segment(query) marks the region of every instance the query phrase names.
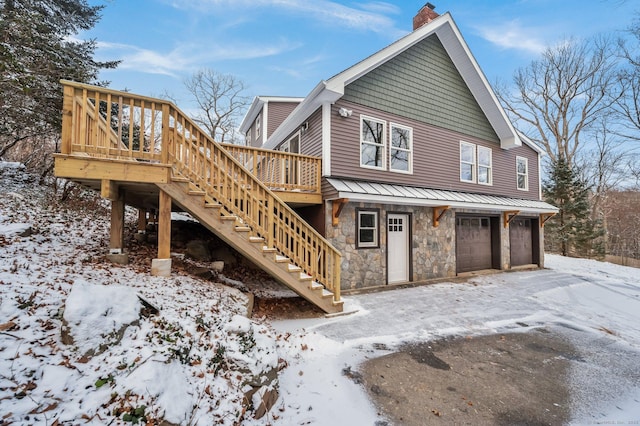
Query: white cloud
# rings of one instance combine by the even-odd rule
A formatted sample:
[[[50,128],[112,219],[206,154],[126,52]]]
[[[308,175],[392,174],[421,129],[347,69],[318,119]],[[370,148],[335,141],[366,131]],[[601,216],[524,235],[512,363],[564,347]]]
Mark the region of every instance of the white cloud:
[[[362,9],[374,12],[386,14],[401,14],[401,9],[397,6],[393,4],[379,1],[373,1],[375,2],[361,3],[358,4]]]
[[[293,43],[283,40],[276,44],[259,46],[253,45],[216,45],[208,46],[196,44],[182,44],[167,52],[163,52],[126,44],[99,42],[97,46],[100,51],[109,51],[108,56],[118,58],[122,61],[117,68],[132,70],[145,73],[166,75],[176,77],[182,72],[195,70],[204,66],[211,62],[234,59],[247,59],[271,56],[298,48],[300,43]]]
[[[518,20],[512,20],[503,23],[502,25],[496,25],[476,27],[481,37],[498,46],[504,49],[511,49],[522,50],[538,54],[544,51],[546,47],[545,42],[536,35],[541,33],[542,29],[527,28],[522,26]]]
[[[395,22],[386,15],[390,13],[398,13],[398,9],[394,5],[383,2],[373,2],[360,4],[361,9],[350,7],[328,0],[188,0],[165,0],[174,7],[186,10],[192,10],[196,8],[204,13],[214,13],[219,7],[230,8],[247,8],[254,9],[258,7],[270,7],[279,8],[325,22],[334,26],[345,26],[350,28],[381,33],[387,33],[392,32],[391,36],[396,36],[399,31],[395,27]]]

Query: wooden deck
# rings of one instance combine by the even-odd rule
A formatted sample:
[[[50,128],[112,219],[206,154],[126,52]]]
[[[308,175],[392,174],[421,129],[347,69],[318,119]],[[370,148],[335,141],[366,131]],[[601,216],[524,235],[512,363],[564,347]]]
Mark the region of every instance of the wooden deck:
[[[61,153],[55,157],[55,174],[100,191],[103,197],[112,200],[112,226],[110,250],[115,253],[124,251],[122,233],[125,203],[144,211],[152,209],[158,214],[158,258],[153,260],[157,274],[167,274],[167,264],[170,272],[170,211],[184,209],[224,240],[280,281],[327,312],[341,311],[340,286],[340,254],[335,248],[294,212],[290,206],[303,206],[321,203],[320,180],[321,163],[319,158],[281,152],[217,144],[171,102],[71,82],[63,81],[64,95]]]

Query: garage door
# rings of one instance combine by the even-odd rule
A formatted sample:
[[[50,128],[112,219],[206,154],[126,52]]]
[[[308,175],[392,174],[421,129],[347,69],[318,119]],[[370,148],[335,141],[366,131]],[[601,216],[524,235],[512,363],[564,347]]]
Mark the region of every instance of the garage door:
[[[489,217],[472,217],[458,216],[456,219],[456,244],[457,266],[457,272],[467,272],[492,268],[492,252],[491,229],[491,222]]]
[[[525,265],[534,263],[533,258],[533,248],[532,239],[533,235],[532,230],[532,220],[528,218],[515,218],[509,223],[510,233],[510,244],[511,266]]]

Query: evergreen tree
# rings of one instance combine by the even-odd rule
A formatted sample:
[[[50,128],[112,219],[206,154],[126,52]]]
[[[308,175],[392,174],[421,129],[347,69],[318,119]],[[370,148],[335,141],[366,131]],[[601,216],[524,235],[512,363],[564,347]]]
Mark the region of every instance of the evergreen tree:
[[[99,62],[93,59],[96,44],[95,40],[81,41],[73,37],[81,31],[91,29],[99,19],[102,6],[89,6],[86,0],[0,0],[0,91],[4,100],[0,104],[0,157],[4,156],[7,151],[24,141],[38,149],[59,132],[61,123],[62,91],[59,79],[67,79],[87,83],[97,83],[98,73],[102,68],[114,68],[118,62]]]
[[[557,251],[564,256],[573,255],[584,257],[600,257],[604,255],[604,248],[602,238],[605,232],[598,221],[591,220],[589,199],[590,189],[585,180],[580,177],[567,163],[565,159],[561,158],[552,163],[549,178],[544,182],[543,189],[546,201],[558,207],[560,212],[545,224],[547,245],[551,251]]]

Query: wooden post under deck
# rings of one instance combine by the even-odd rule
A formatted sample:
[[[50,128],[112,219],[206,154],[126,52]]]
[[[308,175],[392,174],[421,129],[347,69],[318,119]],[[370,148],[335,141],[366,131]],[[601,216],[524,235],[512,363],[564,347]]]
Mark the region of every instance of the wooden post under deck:
[[[107,255],[107,259],[114,263],[123,264],[128,264],[128,255],[124,249],[124,223],[125,203],[122,195],[120,194],[111,201],[110,241],[109,248],[109,252]]]
[[[138,233],[144,233],[146,232],[147,224],[147,211],[144,209],[138,209],[138,222],[137,229]]]
[[[110,254],[118,254],[122,253],[124,244],[124,209],[125,205],[121,196],[117,200],[112,200],[111,205],[110,249]]]
[[[158,258],[152,260],[152,275],[163,276],[170,276],[171,272],[170,244],[171,240],[171,205],[172,201],[170,196],[165,191],[160,191],[159,196],[159,205],[157,231],[158,251]]]

